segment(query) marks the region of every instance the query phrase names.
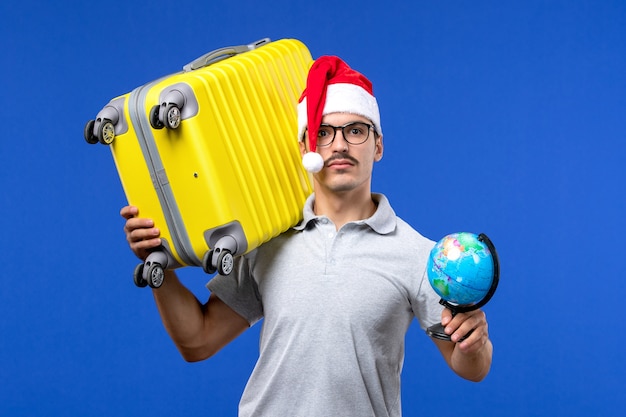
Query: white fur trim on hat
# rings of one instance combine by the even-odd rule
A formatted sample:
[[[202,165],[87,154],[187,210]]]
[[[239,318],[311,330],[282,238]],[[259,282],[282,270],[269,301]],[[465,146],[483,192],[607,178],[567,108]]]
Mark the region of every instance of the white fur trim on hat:
[[[381,136],[382,132],[379,110],[376,99],[364,89],[358,85],[346,83],[338,83],[328,85],[325,105],[323,111],[323,115],[334,113],[350,113],[362,116],[371,120],[377,133]],[[307,98],[305,97],[297,106],[298,118],[298,141],[302,140],[305,131],[307,127]]]

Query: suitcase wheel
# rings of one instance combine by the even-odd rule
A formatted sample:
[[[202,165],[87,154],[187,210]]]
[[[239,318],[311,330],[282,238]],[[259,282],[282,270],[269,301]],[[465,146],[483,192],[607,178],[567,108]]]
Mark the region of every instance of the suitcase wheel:
[[[165,127],[169,129],[176,129],[179,127],[182,120],[182,116],[180,108],[176,103],[162,103],[164,104],[152,106],[149,116],[150,125],[155,129],[161,129]]]
[[[162,266],[158,263],[151,263],[148,268],[147,277],[148,285],[153,288],[158,288],[162,285],[164,278],[164,271]],[[146,277],[143,278],[146,279]]]
[[[95,120],[89,120],[86,125],[84,129],[84,137],[88,144],[96,144],[99,142],[97,137],[94,134],[94,132]]]
[[[134,284],[138,287],[141,288],[145,287],[149,284],[148,283],[143,277],[144,264],[141,263],[136,266],[133,275]]]
[[[96,135],[100,143],[105,144],[103,145],[108,145],[112,143],[115,137],[115,129],[114,125],[111,120],[106,119],[102,119],[100,124]]]
[[[144,272],[146,272],[144,262],[136,266],[133,276],[134,282],[136,286],[142,288],[148,286],[148,285],[153,288],[159,288],[163,284],[164,278],[164,271],[162,266],[158,263],[151,263],[148,267],[147,273],[145,275]]]
[[[165,110],[165,126],[171,129],[175,129],[178,128],[181,122],[182,118],[180,108],[176,104],[172,103],[168,103]]]
[[[232,272],[234,264],[233,254],[229,250],[217,248],[216,249],[212,249],[206,252],[203,258],[203,269],[208,274],[213,274],[217,272],[222,275],[228,275]],[[216,255],[217,257],[216,261],[213,260]]]
[[[218,272],[222,275],[228,275],[232,272],[234,263],[233,257],[229,250],[223,250],[220,254],[218,258]]]
[[[212,249],[204,253],[202,264],[204,272],[210,275],[214,274],[217,270],[212,261],[214,250]]]
[[[157,130],[161,129],[165,126],[164,125],[159,118],[159,112],[160,106],[156,105],[151,108],[151,110],[149,116],[149,121],[152,128]]]

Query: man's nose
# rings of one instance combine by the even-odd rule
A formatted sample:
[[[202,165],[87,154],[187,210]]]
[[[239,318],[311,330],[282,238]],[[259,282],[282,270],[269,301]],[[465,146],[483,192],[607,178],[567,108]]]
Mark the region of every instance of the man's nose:
[[[348,143],[345,138],[343,133],[343,129],[338,128],[340,129],[335,129],[335,136],[332,145],[333,150],[341,149],[342,151],[348,149]]]

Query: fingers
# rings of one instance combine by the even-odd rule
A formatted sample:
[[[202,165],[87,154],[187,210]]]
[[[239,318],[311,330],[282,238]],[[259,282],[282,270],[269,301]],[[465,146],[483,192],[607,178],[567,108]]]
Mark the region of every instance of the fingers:
[[[147,242],[155,240],[159,240],[158,244],[160,244],[160,230],[154,226],[153,220],[147,219],[142,219],[132,218],[127,221],[124,229],[126,234],[127,240],[130,244],[137,244],[143,242]],[[147,247],[153,246],[149,242]]]
[[[159,229],[152,227],[152,221],[147,219],[129,219],[125,228],[127,240],[131,249],[136,256],[142,260],[146,259],[151,249],[158,248],[161,244],[160,233]]]
[[[136,217],[138,213],[138,208],[131,206],[126,206],[121,209],[120,214],[126,221],[124,228],[126,239],[131,249],[137,257],[143,260],[147,257],[150,250],[161,245],[160,230],[154,226],[154,222],[150,219],[140,218]]]
[[[147,236],[152,237],[149,232],[146,234],[147,229],[154,229],[154,222],[150,219],[131,217],[125,222],[124,230],[128,237],[132,234],[135,240],[143,238]]]
[[[442,311],[441,325],[446,326],[449,324],[453,317],[452,313],[448,308],[444,308]]]
[[[442,313],[442,323],[445,327],[445,332],[450,335],[453,342],[458,343],[458,347],[463,351],[472,351],[480,349],[487,341],[489,337],[488,332],[488,326],[485,313],[481,310],[476,310],[466,313],[460,313],[452,317],[451,313],[448,314]],[[447,318],[448,323],[444,323]]]
[[[120,210],[120,214],[123,218],[128,219],[129,219],[138,215],[138,208],[130,205],[124,207]]]

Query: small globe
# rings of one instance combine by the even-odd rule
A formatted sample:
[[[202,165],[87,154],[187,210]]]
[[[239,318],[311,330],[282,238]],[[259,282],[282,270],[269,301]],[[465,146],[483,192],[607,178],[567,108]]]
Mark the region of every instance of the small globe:
[[[460,232],[448,235],[436,243],[431,251],[427,266],[427,273],[430,284],[438,295],[444,300],[450,303],[463,306],[479,303],[487,296],[494,280],[494,260],[493,255],[486,244],[474,233]]]

